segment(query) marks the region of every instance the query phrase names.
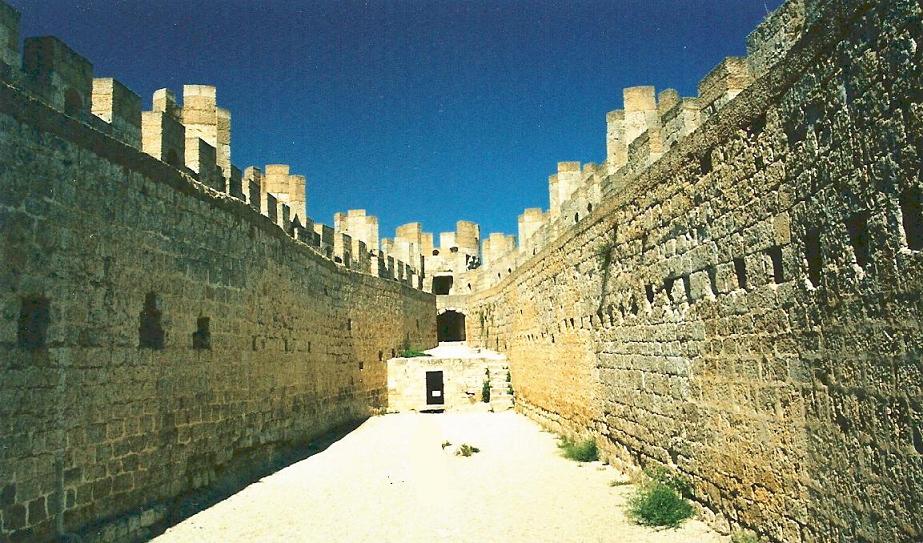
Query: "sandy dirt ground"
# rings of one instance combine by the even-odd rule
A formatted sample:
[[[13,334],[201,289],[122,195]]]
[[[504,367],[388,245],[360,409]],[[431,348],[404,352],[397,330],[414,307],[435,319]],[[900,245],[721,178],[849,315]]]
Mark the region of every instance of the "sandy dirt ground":
[[[322,452],[290,466],[247,487],[235,495],[169,529],[154,541],[159,543],[182,542],[427,542],[553,542],[726,543],[729,538],[721,537],[696,520],[687,521],[678,529],[657,530],[632,524],[622,511],[632,486],[610,486],[611,481],[623,478],[614,468],[597,463],[580,464],[560,457],[553,434],[542,432],[535,423],[512,411],[503,413],[401,414],[374,417]],[[463,442],[482,449],[471,457],[454,456],[454,449]],[[444,440],[454,444],[443,450]]]

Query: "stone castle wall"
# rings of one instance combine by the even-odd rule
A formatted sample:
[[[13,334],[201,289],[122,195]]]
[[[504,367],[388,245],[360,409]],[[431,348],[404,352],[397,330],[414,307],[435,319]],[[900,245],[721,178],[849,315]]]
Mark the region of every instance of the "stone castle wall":
[[[753,33],[747,62],[753,79],[741,92],[703,92],[695,106],[702,126],[658,151],[652,145],[654,132],[642,134],[628,147],[625,164],[601,179],[602,201],[568,225],[528,252],[509,257],[509,268],[484,270],[491,283],[469,297],[468,340],[508,355],[518,404],[523,411],[566,434],[594,434],[609,457],[632,466],[667,465],[692,481],[695,499],[715,513],[714,523],[754,528],[775,541],[919,541],[923,534],[923,300],[923,217],[921,211],[923,135],[923,9],[917,1],[858,2],[807,0],[789,2]],[[734,60],[715,70],[737,80],[742,63]]]
[[[188,174],[0,82],[0,393],[0,541],[44,541],[62,533],[81,533],[84,541],[143,539],[174,515],[187,496],[259,473],[281,456],[333,428],[384,409],[387,397],[386,362],[406,343],[428,348],[435,343],[435,298],[410,286],[376,260],[374,276],[338,265],[241,200],[206,187]]]

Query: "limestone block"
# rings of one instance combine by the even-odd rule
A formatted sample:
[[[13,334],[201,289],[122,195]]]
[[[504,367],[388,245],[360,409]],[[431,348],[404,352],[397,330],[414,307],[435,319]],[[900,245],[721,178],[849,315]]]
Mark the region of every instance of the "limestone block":
[[[115,79],[109,78],[93,78],[91,106],[92,113],[112,126],[113,134],[116,138],[137,149],[141,148],[141,102],[140,97]]]
[[[279,203],[274,194],[267,194],[266,197],[265,212],[265,216],[267,216],[273,224],[279,224],[279,208],[278,210]]]
[[[238,167],[232,165],[231,170],[231,175],[228,181],[228,193],[232,196],[241,200],[246,201],[246,195],[244,191],[244,186],[242,173]]]
[[[724,294],[729,293],[739,288],[736,274],[733,262],[727,262],[716,265],[715,277],[716,287],[719,293]]]
[[[185,128],[181,123],[171,116],[161,111],[144,111],[142,115],[142,151],[177,168],[184,167],[186,158],[185,145]]]
[[[89,113],[92,93],[93,69],[90,63],[57,38],[50,36],[25,39],[22,69],[31,82],[30,91],[53,107],[74,117],[83,118]]]
[[[753,81],[745,58],[735,57],[728,57],[699,82],[699,102],[703,110],[706,110],[710,116],[738,94]]]
[[[711,280],[707,270],[702,270],[691,273],[688,278],[690,286],[690,293],[693,302],[705,298],[713,298],[714,296],[712,292]]]

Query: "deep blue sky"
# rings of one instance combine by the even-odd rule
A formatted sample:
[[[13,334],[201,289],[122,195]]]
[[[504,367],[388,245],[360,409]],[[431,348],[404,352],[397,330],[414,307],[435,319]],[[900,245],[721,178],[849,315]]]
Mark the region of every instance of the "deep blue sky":
[[[695,96],[697,82],[725,56],[745,54],[745,37],[781,0],[447,1],[306,2],[231,0],[79,0],[5,0],[22,12],[22,36],[55,34],[93,63],[96,77],[117,77],[141,96],[144,109],[149,109],[152,90],[167,86],[180,95],[184,82],[217,85],[219,104],[232,111],[232,160],[242,169],[249,164],[286,163],[308,178],[309,215],[330,225],[334,211],[363,207],[380,218],[382,236],[392,236],[395,225],[417,220],[429,231],[452,230],[458,218],[480,222],[484,238],[490,231],[516,232],[516,216],[526,207],[547,207],[547,178],[560,160],[601,161],[605,158],[605,112],[622,107],[622,87],[647,84]]]

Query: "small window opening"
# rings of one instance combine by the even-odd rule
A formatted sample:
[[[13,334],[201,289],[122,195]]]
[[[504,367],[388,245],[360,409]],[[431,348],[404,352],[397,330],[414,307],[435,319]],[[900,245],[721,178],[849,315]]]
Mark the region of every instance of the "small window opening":
[[[854,214],[847,218],[846,223],[847,231],[855,254],[856,262],[860,267],[865,268],[869,261],[868,226],[868,212],[860,212]]]
[[[637,317],[639,310],[636,300],[632,296],[630,307],[630,312]]]
[[[734,258],[733,260],[736,277],[739,288],[743,289],[747,289],[746,270],[745,262],[744,258]]]
[[[592,203],[588,203],[587,206],[587,212],[592,212],[593,207]]]
[[[918,426],[914,425],[912,428],[912,437],[913,445],[917,453],[918,454],[923,455],[923,436]]]
[[[459,249],[456,245],[455,247],[450,247],[450,253],[457,253]]]
[[[439,254],[439,250],[433,250],[432,253],[433,256],[438,256]]]
[[[575,213],[574,217],[574,221],[575,223],[579,222],[579,213]]]
[[[210,319],[207,317],[199,317],[196,322],[196,331],[192,335],[192,339],[193,349],[211,349],[210,324]]]
[[[805,256],[807,261],[808,271],[808,276],[812,286],[819,287],[821,283],[822,271],[822,258],[819,229],[813,228],[809,228],[806,233],[805,242]]]
[[[923,207],[921,207],[923,196],[919,187],[913,187],[902,192],[900,196],[900,205],[902,216],[902,221],[908,247],[912,250],[919,250],[923,249]]]
[[[310,353],[311,353],[312,349],[312,343],[309,341],[307,344],[307,352]]]
[[[394,358],[396,353],[395,349],[392,348],[391,351],[391,357]]]
[[[383,361],[383,351],[378,351],[378,360],[379,362]]]
[[[673,295],[673,287],[675,282],[675,278],[669,277],[664,280],[664,290],[670,302],[675,302]]]
[[[717,282],[716,269],[713,267],[709,267],[707,271],[709,280],[709,284],[711,292],[713,296],[717,296],[719,293],[717,286]]]
[[[701,174],[705,175],[711,172],[713,168],[712,155],[713,149],[710,148],[704,153],[700,159],[700,166]]]
[[[776,284],[780,284],[785,281],[783,267],[783,257],[782,248],[779,246],[774,246],[767,249],[766,253],[770,258],[772,262],[773,274],[773,279]]]
[[[358,363],[358,368],[360,371],[364,370],[364,362],[361,360],[359,360]]]
[[[653,288],[653,287],[650,283],[645,286],[646,295],[648,302],[652,304],[654,301],[655,294]]]
[[[748,132],[753,136],[757,136],[761,134],[764,130],[766,125],[766,117],[765,112],[752,120]]]
[[[160,350],[164,349],[164,332],[161,321],[162,317],[162,311],[160,301],[154,292],[149,292],[145,297],[143,309],[139,317],[140,322],[139,331],[139,347]]]
[[[571,329],[574,329],[575,327],[575,323],[574,318],[569,318],[569,321]]]
[[[352,323],[351,319],[347,319],[346,326],[347,331],[351,331],[352,329]]]
[[[31,350],[37,350],[46,347],[47,331],[50,319],[50,303],[47,298],[39,296],[31,296],[22,298],[20,309],[18,324],[17,343],[20,348]]]

